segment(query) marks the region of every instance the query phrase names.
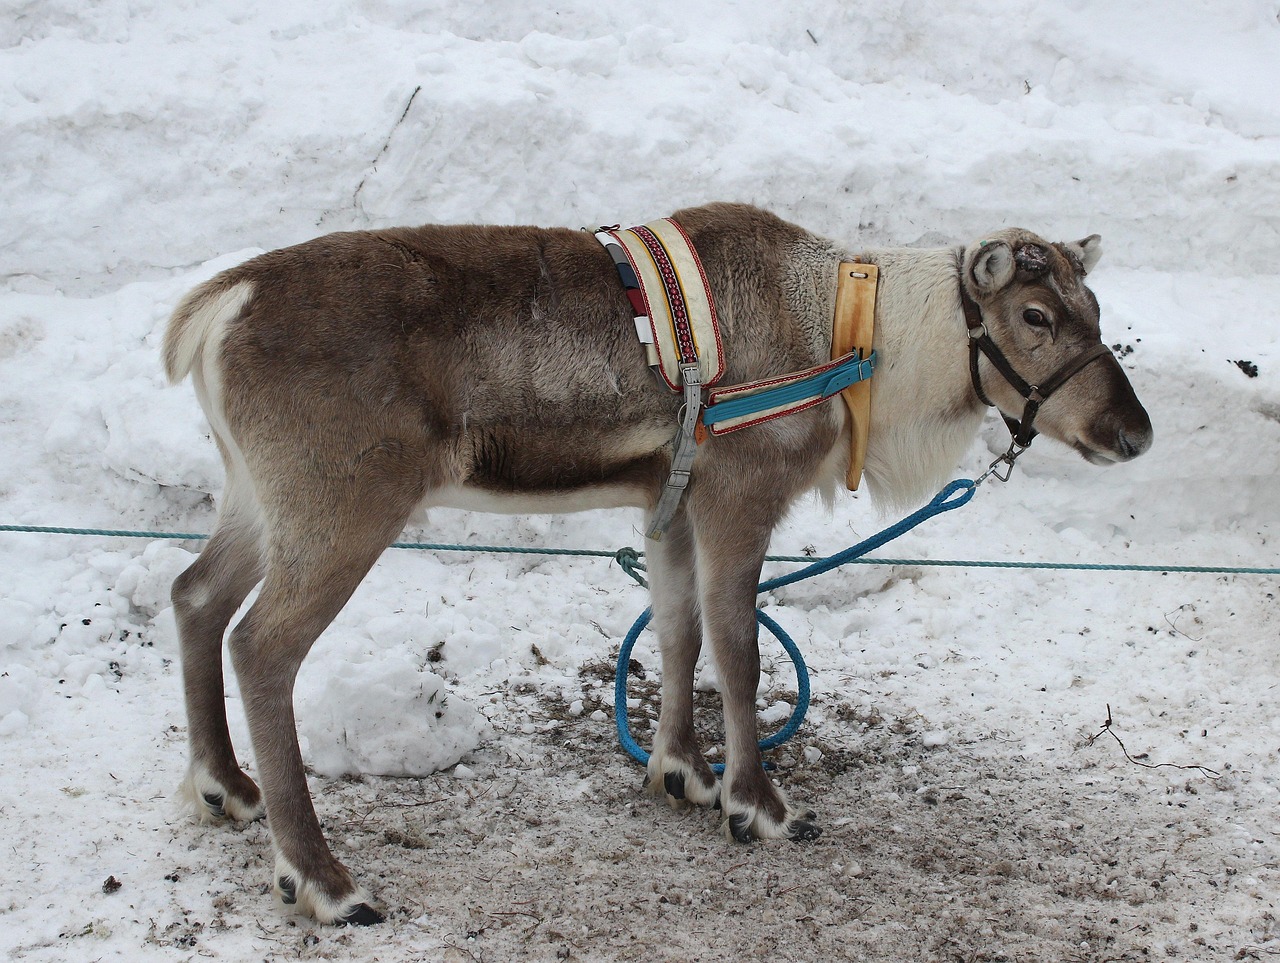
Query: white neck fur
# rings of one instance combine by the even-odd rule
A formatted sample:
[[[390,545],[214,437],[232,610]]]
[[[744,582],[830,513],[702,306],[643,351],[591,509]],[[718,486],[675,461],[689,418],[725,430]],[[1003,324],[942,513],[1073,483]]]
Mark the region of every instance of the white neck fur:
[[[960,303],[956,254],[953,249],[892,249],[862,252],[857,257],[880,268],[874,343],[880,361],[871,382],[871,424],[864,475],[873,498],[881,510],[914,507],[942,487],[974,439],[986,411],[972,391],[967,360],[967,336]],[[800,316],[810,318],[811,338],[823,338],[828,353],[837,272],[831,258],[853,261],[854,257],[832,245],[802,244],[795,253],[792,297],[805,303]],[[830,406],[847,425],[842,404]],[[847,464],[848,436],[842,439]],[[796,283],[806,274],[808,283]]]
[[[973,394],[967,362],[966,328],[961,313],[955,252],[949,249],[933,250],[896,249],[864,253],[863,260],[880,266],[880,288],[877,299],[875,345],[881,361],[871,382],[871,427],[865,469],[872,495],[881,506],[911,507],[935,493],[947,480],[978,432],[985,410]]]

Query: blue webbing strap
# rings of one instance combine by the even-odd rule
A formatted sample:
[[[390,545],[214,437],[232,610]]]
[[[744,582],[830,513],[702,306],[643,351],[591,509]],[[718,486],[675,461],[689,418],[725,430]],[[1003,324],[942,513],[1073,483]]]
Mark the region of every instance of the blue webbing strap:
[[[873,350],[866,360],[853,353],[838,365],[815,375],[752,394],[717,402],[704,408],[702,418],[704,424],[710,426],[723,421],[746,417],[760,412],[798,405],[809,400],[826,400],[853,384],[870,379],[877,364],[877,354]]]

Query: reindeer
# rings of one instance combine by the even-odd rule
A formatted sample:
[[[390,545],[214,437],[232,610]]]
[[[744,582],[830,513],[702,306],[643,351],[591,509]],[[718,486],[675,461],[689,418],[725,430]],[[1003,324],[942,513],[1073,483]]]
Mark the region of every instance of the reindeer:
[[[384,917],[325,843],[308,790],[296,735],[292,691],[300,663],[382,552],[419,510],[439,506],[523,514],[630,506],[652,513],[668,474],[681,400],[648,369],[614,265],[589,232],[527,227],[429,226],[331,235],[258,257],[202,283],[178,305],[162,349],[171,382],[190,375],[227,471],[216,531],[198,559],[173,584],[191,746],[184,791],[202,822],[270,818],[277,896],[324,923],[372,924]],[[964,247],[852,252],[750,205],[712,204],[674,214],[700,254],[724,334],[728,384],[816,366],[830,357],[836,266],[857,256],[880,270],[874,346],[881,360],[873,381],[864,473],[873,497],[892,506],[911,503],[935,491],[971,444],[990,403],[1011,419],[1038,413],[1037,427],[1099,465],[1131,459],[1151,446],[1152,425],[1117,362],[1100,342],[1098,303],[1084,282],[1100,256],[1099,238],[1051,244],[1022,229],[1003,230]],[[757,744],[755,696],[760,667],[753,599],[772,530],[800,494],[816,488],[830,497],[848,468],[850,417],[837,402],[712,439],[698,448],[691,480],[664,537],[647,543],[654,618],[662,653],[661,715],[647,770],[650,791],[674,804],[720,805],[724,832],[736,839],[814,838],[820,830],[767,779]],[[718,780],[702,755],[692,724],[692,681],[706,634],[723,690],[726,766]],[[225,628],[249,592],[261,580],[261,593],[227,640],[245,708],[262,791],[238,765],[227,728],[221,657]],[[1033,386],[1055,378],[1059,390],[1048,400]]]

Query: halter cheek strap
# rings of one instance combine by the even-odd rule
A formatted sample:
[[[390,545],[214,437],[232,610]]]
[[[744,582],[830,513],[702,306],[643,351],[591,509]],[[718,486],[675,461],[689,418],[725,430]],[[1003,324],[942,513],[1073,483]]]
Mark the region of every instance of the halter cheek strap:
[[[1021,420],[1016,420],[1000,411],[1002,417],[1011,433],[1013,445],[1011,452],[1029,447],[1037,433],[1033,428],[1034,420],[1042,404],[1076,374],[1094,361],[1111,353],[1105,344],[1099,343],[1068,360],[1039,385],[1032,385],[1019,375],[989,335],[979,307],[969,295],[961,280],[960,291],[969,337],[969,361],[972,384],[979,399],[988,407],[996,407],[983,388],[979,371],[978,356],[981,351],[1005,379],[1026,401]]]

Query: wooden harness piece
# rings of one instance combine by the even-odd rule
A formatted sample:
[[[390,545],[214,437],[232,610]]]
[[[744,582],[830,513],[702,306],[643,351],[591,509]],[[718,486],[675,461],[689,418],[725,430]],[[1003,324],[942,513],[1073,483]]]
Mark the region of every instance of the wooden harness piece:
[[[874,339],[874,322],[878,281],[878,266],[855,261],[840,263],[832,335],[832,359],[856,350],[861,357],[870,357]],[[859,486],[865,460],[870,424],[871,385],[869,380],[861,380],[843,389],[841,395],[851,419],[851,452],[846,482],[849,490],[856,491]]]

